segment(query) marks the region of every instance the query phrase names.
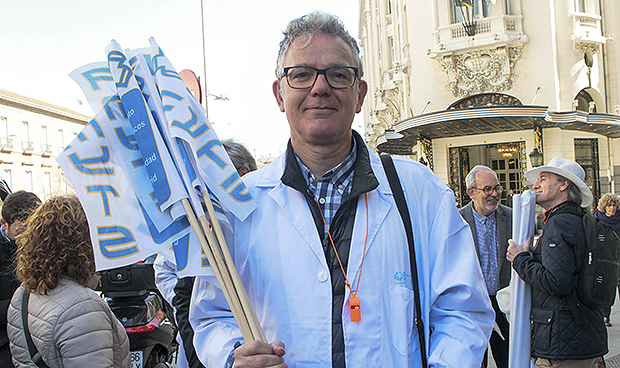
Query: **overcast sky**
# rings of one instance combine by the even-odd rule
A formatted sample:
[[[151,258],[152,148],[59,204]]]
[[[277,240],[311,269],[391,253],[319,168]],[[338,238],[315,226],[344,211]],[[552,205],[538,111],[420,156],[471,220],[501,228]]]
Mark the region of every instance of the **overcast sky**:
[[[88,63],[105,60],[105,48],[113,38],[124,48],[135,49],[149,46],[148,37],[154,37],[177,71],[191,69],[203,80],[204,75],[200,0],[142,0],[109,0],[105,1],[81,0],[48,1],[40,0],[17,1],[13,0],[0,0],[0,88],[94,116],[80,89],[68,76],[71,71]],[[207,63],[206,68],[207,88],[211,94],[228,96],[228,101],[209,99],[209,116],[220,138],[235,138],[243,142],[257,155],[276,155],[284,151],[289,134],[288,125],[284,114],[280,112],[271,91],[279,42],[288,21],[313,10],[324,10],[340,17],[354,37],[358,38],[359,0],[260,0],[214,1],[204,0],[204,9]],[[362,133],[362,120],[360,115],[353,124]]]

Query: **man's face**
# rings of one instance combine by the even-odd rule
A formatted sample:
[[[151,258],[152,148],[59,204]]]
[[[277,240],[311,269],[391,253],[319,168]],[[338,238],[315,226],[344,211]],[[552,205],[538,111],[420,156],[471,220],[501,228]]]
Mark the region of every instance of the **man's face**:
[[[3,218],[0,222],[1,223],[4,230],[6,236],[11,240],[15,240],[18,235],[22,232],[23,232],[24,225],[25,225],[23,221],[17,221],[13,222],[10,226]]]
[[[484,190],[475,189],[470,187],[467,192],[472,199],[475,210],[483,215],[488,216],[492,214],[498,207],[501,196],[501,192],[499,193],[495,190],[492,191],[490,195],[485,194]],[[482,189],[486,187],[494,188],[500,184],[497,178],[493,173],[482,171],[476,173],[475,178],[476,188]]]
[[[310,147],[315,147],[343,142],[350,143],[351,131],[351,125],[355,114],[361,111],[361,106],[367,90],[367,85],[365,81],[356,81],[355,86],[345,89],[332,89],[323,75],[319,75],[314,85],[307,89],[291,89],[285,77],[273,83],[273,92],[281,111],[286,113],[290,127],[292,144],[296,150],[301,146]],[[352,52],[348,46],[341,38],[323,34],[317,32],[309,41],[307,36],[300,37],[291,44],[284,61],[284,67],[295,66],[308,66],[321,69],[336,66],[355,66]]]
[[[533,187],[536,194],[536,203],[547,210],[552,208],[558,204],[564,202],[568,196],[565,191],[568,187],[568,182],[563,182],[559,180],[557,175],[549,172],[542,172]]]

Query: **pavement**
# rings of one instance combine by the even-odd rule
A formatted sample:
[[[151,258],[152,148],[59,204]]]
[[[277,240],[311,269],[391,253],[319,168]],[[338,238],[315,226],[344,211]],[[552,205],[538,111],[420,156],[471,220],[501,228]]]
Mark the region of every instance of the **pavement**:
[[[609,352],[604,357],[606,368],[620,368],[620,302],[618,294],[612,310],[610,321],[613,327],[608,327],[608,346]],[[496,368],[493,358],[489,357],[489,361],[488,368]]]

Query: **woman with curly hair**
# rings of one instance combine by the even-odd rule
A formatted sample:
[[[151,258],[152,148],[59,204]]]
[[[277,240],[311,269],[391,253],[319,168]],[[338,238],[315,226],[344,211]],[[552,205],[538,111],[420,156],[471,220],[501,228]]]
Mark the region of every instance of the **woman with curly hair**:
[[[87,219],[79,201],[76,196],[59,196],[49,200],[39,207],[28,220],[25,230],[17,239],[18,246],[16,264],[16,274],[22,285],[13,296],[8,314],[8,333],[15,367],[36,367],[30,358],[22,323],[22,297],[29,297],[27,323],[35,346],[44,361],[50,368],[61,367],[130,367],[129,343],[125,330],[102,298],[91,289],[97,285],[94,258]]]
[[[595,212],[595,216],[608,225],[617,233],[620,235],[620,212],[617,211],[620,204],[620,198],[617,194],[609,193],[604,195],[599,201],[597,209]]]
[[[620,205],[620,198],[616,194],[608,193],[601,198],[598,203],[597,211],[595,211],[595,216],[601,220],[604,223],[608,225],[620,236],[620,211],[617,210]],[[612,325],[610,320],[611,306],[609,307],[603,308],[604,319],[607,327],[611,327]],[[620,294],[620,281],[619,279],[618,288]]]

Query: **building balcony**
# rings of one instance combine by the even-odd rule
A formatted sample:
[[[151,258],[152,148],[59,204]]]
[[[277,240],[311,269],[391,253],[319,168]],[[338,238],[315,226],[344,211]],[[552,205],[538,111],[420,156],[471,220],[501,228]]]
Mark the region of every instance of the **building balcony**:
[[[3,137],[1,138],[0,139],[0,150],[4,152],[11,152],[13,149],[13,145],[12,138],[9,138]]]
[[[23,153],[26,154],[33,154],[34,152],[33,142],[29,141],[22,141],[22,145]]]
[[[468,36],[462,23],[451,24],[447,26],[440,27],[435,31],[436,43],[434,47],[426,51],[433,58],[440,58],[453,53],[460,53],[472,49],[492,46],[509,45],[507,46],[523,45],[529,41],[527,36],[523,32],[523,15],[502,15],[492,17],[480,18],[476,20],[475,33],[473,37]]]
[[[595,53],[599,51],[599,46],[606,43],[607,38],[602,35],[601,26],[601,17],[595,14],[575,12],[571,14],[573,21],[573,31],[571,38],[575,50],[580,51],[584,49],[588,49]]]
[[[48,144],[42,144],[41,147],[42,156],[51,156],[52,152],[52,146]]]

